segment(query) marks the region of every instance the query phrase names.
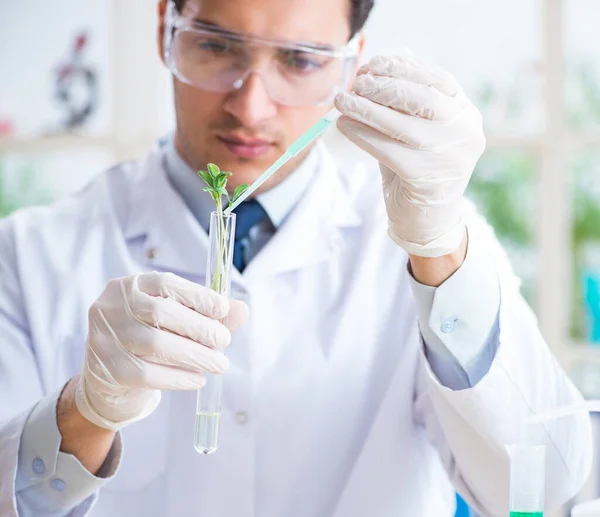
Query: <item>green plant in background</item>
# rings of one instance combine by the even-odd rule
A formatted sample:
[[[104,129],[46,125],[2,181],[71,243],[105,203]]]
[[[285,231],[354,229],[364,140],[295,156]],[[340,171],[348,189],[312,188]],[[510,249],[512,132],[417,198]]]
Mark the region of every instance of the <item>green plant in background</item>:
[[[525,249],[533,247],[534,241],[535,213],[531,209],[535,196],[537,165],[533,157],[526,154],[513,152],[503,153],[486,153],[474,174],[468,193],[472,197],[495,230],[498,237],[508,249]],[[574,156],[572,165],[573,183],[571,241],[572,253],[571,335],[579,340],[586,335],[585,304],[582,281],[585,265],[585,250],[591,243],[600,246],[600,195],[584,182],[586,178],[595,183],[600,191],[600,153]],[[600,86],[596,68],[589,63],[580,63],[573,66],[570,75],[572,79],[569,111],[568,115],[572,127],[600,127]],[[504,92],[500,92],[489,82],[484,82],[476,101],[484,113],[495,103],[502,103]],[[525,279],[524,294],[531,302],[533,285]],[[512,91],[507,95],[511,98],[519,95],[519,91]],[[503,104],[510,106],[518,102],[510,99]],[[594,266],[600,274],[600,263]]]
[[[600,263],[594,264],[586,264],[585,253],[587,248],[593,245],[600,246],[600,196],[587,186],[585,179],[596,176],[592,173],[598,172],[599,154],[577,156],[574,163],[574,195],[572,209],[573,213],[572,240],[572,260],[573,282],[571,312],[571,334],[578,339],[584,338],[586,334],[586,303],[584,288],[584,275],[590,266],[600,275]],[[600,179],[595,179],[595,183],[600,184]]]
[[[469,193],[485,210],[485,214],[500,238],[519,246],[526,246],[530,244],[532,238],[530,217],[524,209],[523,196],[528,195],[535,172],[535,161],[527,155],[513,153],[504,155],[499,163],[490,156],[483,159],[474,174],[469,187]],[[491,175],[489,171],[491,167],[496,169]]]
[[[571,95],[574,100],[570,104],[568,108],[569,119],[573,128],[580,128],[586,125],[597,125],[600,120],[600,89],[598,83],[597,67],[591,63],[583,62],[577,62],[571,68],[571,84],[569,84]]]
[[[533,196],[533,182],[536,170],[536,162],[530,155],[515,152],[498,154],[487,153],[482,159],[473,175],[467,194],[477,205],[494,229],[498,238],[506,247],[515,266],[519,253],[526,253],[531,247],[533,226],[532,219],[535,215],[532,204]],[[534,278],[527,277],[517,266],[517,271],[523,282],[522,291],[527,300],[532,304],[535,285]]]
[[[600,276],[600,263],[587,265],[585,255],[587,248],[600,246],[600,153],[596,152],[579,153],[573,157],[573,184],[572,270],[573,285],[571,311],[571,334],[578,339],[586,337],[586,294],[584,290],[585,275],[592,269]],[[573,63],[570,72],[570,89],[569,120],[574,129],[592,128],[596,130],[600,127],[600,77],[594,62],[583,60]]]
[[[198,174],[207,186],[203,190],[210,194],[215,204],[218,222],[217,238],[218,242],[217,257],[217,262],[214,276],[211,285],[211,289],[221,294],[225,293],[228,270],[227,252],[228,238],[223,211],[223,197],[224,195],[230,205],[237,200],[250,185],[239,185],[234,191],[232,196],[230,197],[226,189],[227,182],[232,173],[223,171],[215,164],[209,163],[206,170],[198,171]]]
[[[510,250],[531,248],[534,242],[535,215],[532,204],[535,194],[536,160],[527,154],[512,153],[499,155],[488,154],[481,161],[473,176],[468,193],[478,205],[501,241]],[[582,181],[576,181],[573,187],[574,195],[572,208],[571,235],[573,281],[572,280],[571,333],[575,338],[583,338],[585,334],[585,303],[581,277],[585,266],[584,257],[585,247],[594,242],[600,244],[600,201]],[[574,163],[574,173],[576,178],[597,167],[600,156],[581,157]],[[523,286],[524,294],[529,302],[533,300],[533,279],[526,279]],[[600,263],[596,266],[600,271]]]
[[[47,191],[40,187],[37,175],[32,167],[26,165],[9,175],[7,166],[0,158],[0,218],[4,217],[16,210],[25,206],[41,204],[49,201],[50,197]]]

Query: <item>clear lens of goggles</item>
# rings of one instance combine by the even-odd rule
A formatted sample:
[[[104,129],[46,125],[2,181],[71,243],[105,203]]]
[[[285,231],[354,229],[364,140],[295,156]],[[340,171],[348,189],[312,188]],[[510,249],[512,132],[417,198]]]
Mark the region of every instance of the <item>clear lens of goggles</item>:
[[[250,73],[255,72],[261,76],[268,94],[276,102],[290,106],[313,106],[330,102],[337,92],[344,89],[355,66],[357,53],[350,44],[339,49],[322,49],[308,45],[273,42],[217,29],[201,27],[198,23],[177,16],[172,13],[166,29],[165,44],[166,61],[171,71],[179,80],[202,89],[218,92],[226,92],[240,88]]]

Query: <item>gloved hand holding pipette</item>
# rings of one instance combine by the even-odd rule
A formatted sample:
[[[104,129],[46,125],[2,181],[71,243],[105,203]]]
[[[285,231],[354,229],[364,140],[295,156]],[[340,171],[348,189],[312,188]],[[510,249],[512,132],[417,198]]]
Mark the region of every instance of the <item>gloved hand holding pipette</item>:
[[[340,93],[335,100],[336,107],[344,116],[338,120],[338,127],[344,135],[379,161],[389,222],[389,233],[393,240],[410,254],[425,257],[440,257],[458,249],[465,236],[465,225],[462,218],[463,196],[475,166],[486,147],[481,115],[452,76],[443,70],[420,62],[407,53],[396,57],[376,57],[360,68],[351,93]]]

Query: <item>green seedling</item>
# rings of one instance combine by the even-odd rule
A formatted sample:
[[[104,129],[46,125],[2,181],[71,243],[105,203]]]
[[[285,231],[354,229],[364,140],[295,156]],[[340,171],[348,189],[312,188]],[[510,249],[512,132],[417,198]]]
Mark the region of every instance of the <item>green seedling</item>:
[[[229,205],[235,202],[245,191],[250,186],[245,184],[236,187],[231,197],[226,188],[227,182],[232,173],[223,171],[215,164],[209,163],[206,170],[198,171],[198,174],[206,185],[203,190],[209,193],[215,204],[217,216],[217,233],[216,237],[217,247],[217,254],[214,275],[211,282],[211,289],[221,294],[226,294],[228,271],[229,266],[227,252],[229,239],[228,230],[231,231],[231,227],[226,224],[223,209],[223,195],[227,200]]]

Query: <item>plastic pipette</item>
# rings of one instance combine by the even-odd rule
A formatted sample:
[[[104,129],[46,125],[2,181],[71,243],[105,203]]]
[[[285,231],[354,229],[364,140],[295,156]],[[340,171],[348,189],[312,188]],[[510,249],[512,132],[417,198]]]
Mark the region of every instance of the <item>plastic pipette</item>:
[[[294,142],[278,160],[272,165],[258,178],[248,188],[238,199],[224,211],[228,214],[260,187],[266,181],[286,163],[292,158],[296,156],[318,137],[324,133],[327,128],[342,115],[336,109],[332,109],[322,118]]]

